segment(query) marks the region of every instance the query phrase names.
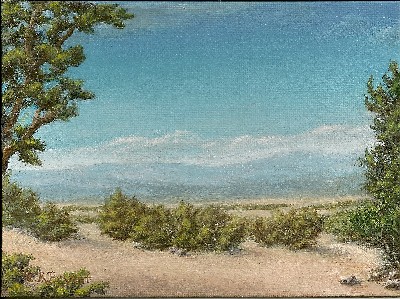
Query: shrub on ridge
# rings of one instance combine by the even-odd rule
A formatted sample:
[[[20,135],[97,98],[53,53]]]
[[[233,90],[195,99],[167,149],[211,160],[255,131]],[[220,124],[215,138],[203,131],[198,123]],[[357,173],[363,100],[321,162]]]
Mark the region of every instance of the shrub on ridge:
[[[286,246],[290,249],[296,250],[308,247],[316,243],[316,239],[322,230],[323,224],[322,216],[320,216],[314,208],[303,208],[299,209],[291,209],[288,213],[281,212],[277,212],[270,218],[259,218],[254,221],[252,230],[252,234],[256,242],[267,246],[280,245]]]
[[[223,251],[239,245],[245,237],[246,230],[244,222],[238,220],[221,209],[215,206],[201,207],[196,207],[188,203],[181,202],[176,208],[168,209],[164,206],[160,205],[156,206],[148,206],[140,202],[134,197],[130,198],[125,195],[118,189],[116,192],[107,199],[101,210],[99,218],[99,227],[102,233],[106,234],[115,239],[124,240],[129,239],[133,241],[138,242],[145,248],[150,249],[158,249],[162,250],[171,247],[194,251],[198,250],[215,251]]]
[[[98,220],[99,227],[102,233],[106,234],[115,239],[122,240],[128,239],[135,226],[144,215],[146,211],[146,206],[134,197],[130,198],[122,193],[121,189],[117,189],[105,202],[99,213]]]

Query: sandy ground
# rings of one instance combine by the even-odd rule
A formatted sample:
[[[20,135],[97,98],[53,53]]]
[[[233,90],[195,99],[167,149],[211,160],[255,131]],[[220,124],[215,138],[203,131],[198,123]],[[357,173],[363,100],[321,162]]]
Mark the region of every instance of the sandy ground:
[[[2,229],[2,250],[8,253],[19,252],[32,254],[36,258],[32,263],[40,266],[44,272],[53,271],[57,274],[67,271],[73,271],[83,267],[87,268],[91,273],[92,280],[102,280],[111,282],[106,297],[162,297],[166,296],[179,297],[269,297],[362,296],[400,296],[400,292],[385,289],[382,284],[368,281],[369,271],[380,263],[379,256],[376,251],[359,247],[353,244],[337,243],[332,236],[323,234],[314,248],[295,252],[282,248],[264,248],[251,241],[243,243],[241,252],[233,254],[225,253],[191,253],[187,256],[179,256],[170,252],[146,251],[136,248],[129,242],[116,241],[101,235],[95,224],[80,224],[80,239],[51,243],[42,242],[15,229]],[[350,286],[340,284],[339,279],[353,275],[362,281],[360,285]]]

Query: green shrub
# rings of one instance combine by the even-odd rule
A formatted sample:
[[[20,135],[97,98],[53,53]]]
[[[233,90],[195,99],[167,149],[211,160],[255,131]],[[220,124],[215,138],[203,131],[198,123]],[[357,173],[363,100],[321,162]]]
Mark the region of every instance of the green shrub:
[[[400,206],[393,203],[384,203],[380,201],[368,201],[361,202],[355,209],[347,211],[342,211],[335,214],[328,218],[325,225],[326,230],[336,235],[343,241],[354,241],[361,244],[377,247],[383,250],[388,261],[398,268],[400,264]]]
[[[196,230],[195,234],[192,237],[196,248],[200,248],[211,251],[213,250],[220,251],[224,251],[237,246],[243,241],[245,234],[245,227],[244,222],[239,221],[228,214],[220,208],[212,205],[198,209],[193,222]],[[179,244],[184,248],[185,244]]]
[[[87,297],[94,293],[102,295],[105,295],[105,291],[110,285],[106,282],[97,282],[85,285],[88,281],[90,272],[83,268],[78,271],[74,272],[66,272],[58,276],[53,277],[41,284],[37,286],[36,293],[41,297],[48,297],[52,298],[61,297]]]
[[[34,192],[29,189],[23,189],[19,187],[16,183],[11,183],[7,176],[2,178],[2,226],[9,226],[21,228],[28,228],[32,226],[38,216],[41,212],[40,204],[38,196]]]
[[[98,218],[98,222],[101,233],[106,234],[115,239],[122,240],[128,239],[139,221],[145,214],[146,210],[146,205],[140,202],[134,197],[130,198],[122,193],[122,191],[118,189],[106,200],[104,205],[101,207]]]
[[[35,220],[33,227],[31,229],[33,234],[37,237],[42,240],[49,241],[60,241],[68,238],[73,234],[77,233],[78,229],[67,211],[60,209],[53,203],[46,203],[43,208],[41,212]]]
[[[81,269],[75,272],[66,272],[60,275],[46,279],[41,278],[43,274],[38,266],[34,267],[29,265],[30,261],[34,259],[32,255],[26,255],[21,253],[7,254],[2,251],[2,282],[1,295],[11,297],[49,297],[53,298],[58,297],[87,297],[93,294],[97,294],[104,295],[106,290],[110,285],[106,282],[101,281],[88,284],[90,272],[85,269]]]
[[[2,225],[20,228],[25,230],[31,233],[39,239],[47,241],[59,241],[68,238],[78,230],[68,212],[58,208],[54,203],[48,203],[41,207],[38,195],[29,189],[24,189],[20,187],[15,183],[11,183],[8,177],[3,178],[2,203]]]
[[[152,208],[146,207],[145,211],[140,218],[136,223],[132,230],[130,234],[130,238],[134,241],[141,243],[143,247],[150,249],[158,249],[162,250],[171,247],[175,231],[172,221],[172,215],[171,211],[167,209],[163,206],[160,205]]]
[[[2,252],[2,273],[1,278],[2,284],[1,288],[3,294],[3,290],[11,289],[16,295],[19,291],[24,292],[28,292],[28,288],[24,288],[24,284],[33,280],[33,278],[39,275],[40,271],[39,267],[30,266],[30,261],[34,259],[32,255],[27,255],[20,253],[16,253],[8,255]]]
[[[139,202],[135,197],[129,198],[118,189],[111,197],[107,199],[99,214],[99,226],[102,233],[116,239],[123,240],[129,239],[133,241],[138,242],[144,247],[148,249],[158,249],[162,250],[173,246],[181,249],[192,250],[222,251],[239,245],[245,237],[246,233],[244,221],[240,221],[226,213],[224,210],[215,206],[211,206],[203,208],[197,208],[190,204],[181,202],[177,208],[172,209],[168,209],[161,205],[151,207]]]
[[[302,208],[300,209],[291,209],[288,213],[280,212],[276,212],[271,218],[258,218],[253,222],[252,235],[257,242],[267,246],[278,245],[283,245],[295,250],[305,248],[315,244],[316,239],[322,230],[323,220],[314,208]]]
[[[173,210],[175,229],[175,233],[172,245],[179,248],[187,250],[224,251],[237,247],[243,241],[246,236],[246,228],[244,220],[242,221],[237,218],[230,215],[221,208],[213,205],[197,208],[190,204],[181,202],[179,206]]]
[[[197,215],[200,209],[196,209],[192,204],[181,202],[177,208],[173,210],[174,220],[173,218],[175,230],[173,244],[176,247],[187,250],[195,250],[200,248],[197,241],[197,235],[199,231],[199,228],[197,224]]]

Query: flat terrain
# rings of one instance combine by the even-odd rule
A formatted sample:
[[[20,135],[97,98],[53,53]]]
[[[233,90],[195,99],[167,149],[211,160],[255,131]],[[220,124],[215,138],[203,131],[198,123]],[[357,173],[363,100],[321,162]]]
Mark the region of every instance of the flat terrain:
[[[41,266],[43,272],[53,271],[57,274],[67,271],[73,271],[83,267],[87,268],[91,273],[92,280],[105,280],[111,283],[106,297],[134,297],[141,296],[150,297],[177,296],[252,297],[257,296],[270,297],[351,296],[400,296],[400,292],[385,289],[382,284],[368,281],[369,271],[380,263],[379,252],[350,244],[339,243],[330,235],[322,234],[314,248],[297,252],[278,247],[264,248],[251,241],[243,243],[241,252],[231,253],[190,253],[186,256],[179,256],[170,252],[146,251],[134,247],[132,243],[113,240],[106,236],[101,235],[95,224],[80,224],[80,238],[56,243],[42,242],[15,229],[3,229],[2,249],[6,252],[20,252],[32,254],[36,258],[32,263]],[[339,279],[353,275],[362,281],[360,285],[350,286],[340,284]]]

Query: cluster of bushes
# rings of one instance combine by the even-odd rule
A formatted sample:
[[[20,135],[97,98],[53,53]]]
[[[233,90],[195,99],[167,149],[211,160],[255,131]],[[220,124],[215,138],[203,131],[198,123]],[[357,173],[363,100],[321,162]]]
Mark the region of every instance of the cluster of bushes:
[[[161,250],[171,247],[194,251],[198,250],[215,251],[224,251],[237,247],[247,237],[252,237],[257,242],[267,246],[278,245],[286,246],[292,249],[299,249],[313,245],[323,226],[323,219],[315,209],[292,209],[288,213],[278,212],[271,218],[259,218],[254,221],[232,216],[219,207],[211,205],[204,207],[196,207],[187,203],[180,203],[178,207],[169,209],[161,205],[155,206],[148,206],[134,198],[125,195],[118,190],[107,199],[100,212],[98,221],[101,232],[119,240],[131,240],[140,243],[144,248]]]
[[[287,213],[278,212],[271,218],[252,221],[234,216],[228,213],[221,207],[211,205],[203,207],[196,207],[188,203],[181,202],[178,207],[169,209],[162,205],[149,206],[139,201],[134,197],[128,197],[119,190],[109,197],[100,209],[89,210],[99,216],[90,215],[80,222],[97,222],[102,233],[119,240],[130,240],[140,243],[143,248],[163,250],[172,247],[193,251],[201,250],[208,251],[224,251],[236,248],[247,237],[252,237],[258,242],[266,246],[277,245],[283,245],[293,249],[299,249],[312,245],[321,230],[321,217],[313,210],[292,210]],[[76,223],[74,216],[70,214],[72,207],[59,208],[53,203],[40,204],[39,197],[33,191],[19,187],[16,183],[11,183],[7,177],[3,178],[2,203],[2,226],[9,226],[23,229],[41,240],[50,241],[59,241],[70,237],[78,231]]]
[[[314,245],[318,236],[322,232],[323,226],[323,217],[317,213],[316,208],[303,208],[299,209],[292,209],[286,213],[279,211],[273,214],[273,216],[268,218],[257,218],[254,222],[251,231],[253,237],[255,241],[266,246],[278,245],[282,245],[294,250],[305,248]]]
[[[171,247],[194,251],[198,250],[215,251],[224,251],[238,246],[244,239],[246,235],[246,226],[244,221],[230,215],[221,209],[212,205],[204,208],[196,207],[188,203],[180,203],[178,207],[169,209],[162,205],[154,206],[148,206],[140,202],[134,197],[129,197],[125,195],[119,190],[118,190],[107,199],[100,212],[98,221],[101,232],[115,239],[121,240],[125,240],[129,239],[133,241],[138,242],[145,248],[162,250]]]
[[[50,298],[63,297],[87,297],[93,294],[105,295],[106,290],[110,285],[106,282],[101,281],[89,283],[89,278],[90,272],[83,268],[75,272],[66,272],[60,275],[46,278],[39,267],[30,265],[30,261],[34,259],[32,255],[27,255],[20,253],[9,254],[2,252],[2,280],[1,293],[2,297],[35,297],[42,298],[46,297]]]
[[[78,229],[67,211],[59,208],[53,203],[47,203],[41,206],[39,198],[37,194],[30,190],[21,188],[15,183],[10,182],[8,177],[3,177],[2,188],[2,225],[14,227],[23,229],[29,232],[36,237],[45,241],[59,241],[67,238],[78,232]]]

